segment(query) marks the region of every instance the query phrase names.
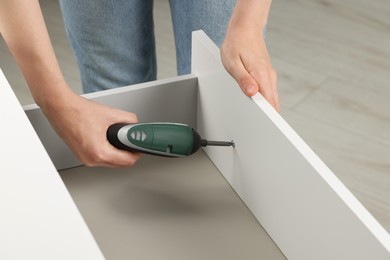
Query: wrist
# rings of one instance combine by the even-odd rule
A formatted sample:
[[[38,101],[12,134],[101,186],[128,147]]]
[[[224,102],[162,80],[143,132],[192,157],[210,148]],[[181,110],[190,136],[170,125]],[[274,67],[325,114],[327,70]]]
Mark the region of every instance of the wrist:
[[[269,10],[271,5],[271,0],[238,0],[237,2],[229,23],[229,30],[234,29],[238,29],[262,31],[267,23]]]
[[[37,90],[32,90],[32,94],[34,99],[36,103],[42,110],[46,115],[53,111],[57,111],[62,109],[63,107],[68,106],[73,103],[72,101],[77,95],[73,92],[71,90],[66,83],[67,82],[54,82],[48,86],[42,86]]]

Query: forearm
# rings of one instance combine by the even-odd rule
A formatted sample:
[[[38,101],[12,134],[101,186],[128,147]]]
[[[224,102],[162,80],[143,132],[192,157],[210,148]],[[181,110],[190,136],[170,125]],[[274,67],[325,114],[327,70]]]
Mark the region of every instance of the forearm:
[[[107,107],[81,97],[73,93],[67,85],[61,72],[53,50],[39,5],[38,0],[0,0],[0,31],[21,69],[25,77],[36,102],[40,106],[53,127],[59,135],[66,143],[80,161],[90,166],[130,166],[138,160],[140,155],[118,150],[110,145],[106,138],[106,132],[109,125],[120,122],[138,122],[135,114]]]
[[[46,101],[55,99],[71,92],[65,82],[54,53],[40,8],[38,0],[31,0],[27,1],[19,0],[0,0],[0,31],[15,59],[21,69],[36,102],[40,105],[45,105]]]
[[[257,30],[261,33],[267,22],[270,8],[272,0],[238,0],[237,2],[230,20],[229,27],[240,28],[253,29]]]

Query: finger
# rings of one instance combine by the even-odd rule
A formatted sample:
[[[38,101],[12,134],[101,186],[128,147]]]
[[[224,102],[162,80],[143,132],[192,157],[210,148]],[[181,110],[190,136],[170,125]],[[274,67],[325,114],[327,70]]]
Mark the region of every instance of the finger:
[[[138,122],[138,119],[136,114],[129,112],[121,110],[116,110],[114,120],[117,122],[131,123],[135,123]]]
[[[119,167],[127,167],[132,166],[138,161],[142,154],[138,153],[133,153],[126,151],[117,149],[109,144],[106,145],[108,146],[103,148],[105,152],[102,156],[102,160],[98,163],[100,165],[98,166]]]
[[[273,72],[271,75],[272,84],[273,86],[272,90],[273,90],[274,97],[276,104],[276,109],[279,113],[280,111],[280,101],[277,85],[277,76],[276,72]]]
[[[232,77],[236,80],[242,90],[246,95],[250,97],[255,95],[258,91],[258,85],[254,78],[253,78],[245,68],[241,61],[237,62],[233,65],[227,67],[228,72],[230,73]]]
[[[276,109],[279,113],[280,111],[280,101],[278,92],[276,88],[274,90],[274,94],[276,105]]]
[[[120,150],[113,146],[106,140],[97,145],[84,151],[83,153],[79,153],[77,157],[87,166],[92,167],[98,166],[113,167],[125,167],[134,165],[140,157],[140,153],[132,153],[124,150]]]
[[[270,71],[265,69],[261,70],[260,69],[256,69],[249,72],[249,73],[255,80],[258,84],[259,85],[259,89],[258,89],[260,93],[277,111],[278,109],[278,102],[276,101],[277,97],[277,92],[275,87],[275,83],[273,83],[272,76],[270,75]]]
[[[133,153],[125,151],[120,151],[119,149],[119,151],[115,156],[115,160],[109,161],[110,167],[130,167],[132,166],[140,159],[141,155],[140,153]]]

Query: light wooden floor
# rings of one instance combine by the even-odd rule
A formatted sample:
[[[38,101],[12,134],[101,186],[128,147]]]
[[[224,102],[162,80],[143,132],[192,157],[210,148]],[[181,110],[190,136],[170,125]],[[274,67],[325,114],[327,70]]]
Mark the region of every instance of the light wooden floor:
[[[278,82],[281,98],[283,116],[388,231],[390,231],[390,37],[390,2],[386,0],[367,1],[363,0],[279,0],[273,2],[267,32],[267,42],[274,66],[278,73]],[[79,93],[81,92],[77,67],[66,40],[57,1],[49,0],[40,0],[42,5],[54,46],[63,71],[69,84]],[[159,78],[176,76],[174,44],[167,0],[155,0],[156,31],[159,74]],[[3,42],[0,42],[0,66],[9,80],[22,104],[32,103],[25,83]]]

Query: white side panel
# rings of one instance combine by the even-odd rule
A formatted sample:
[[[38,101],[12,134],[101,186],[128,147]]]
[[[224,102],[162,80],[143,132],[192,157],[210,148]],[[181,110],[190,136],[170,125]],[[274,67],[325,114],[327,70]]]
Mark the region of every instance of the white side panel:
[[[136,113],[139,121],[144,122],[157,121],[180,122],[196,127],[196,95],[197,79],[193,76],[189,75],[175,78],[150,82],[84,95],[84,97],[109,106]],[[69,149],[52,128],[40,109],[35,105],[30,105],[25,107],[25,111],[40,139],[57,169],[64,169],[81,165]]]
[[[218,49],[203,32],[194,32],[193,37],[193,71],[198,77],[199,90],[198,105],[198,129],[202,136],[211,139],[235,140],[235,149],[205,148],[207,154],[283,252],[288,259],[366,259],[390,259],[390,236],[350,192],[268,103],[259,95],[252,100],[244,95],[234,81],[222,66]]]
[[[0,145],[0,207],[1,211],[0,220],[0,259],[43,259],[47,260],[58,259],[104,259],[101,253],[46,152],[28,119],[0,69]]]

